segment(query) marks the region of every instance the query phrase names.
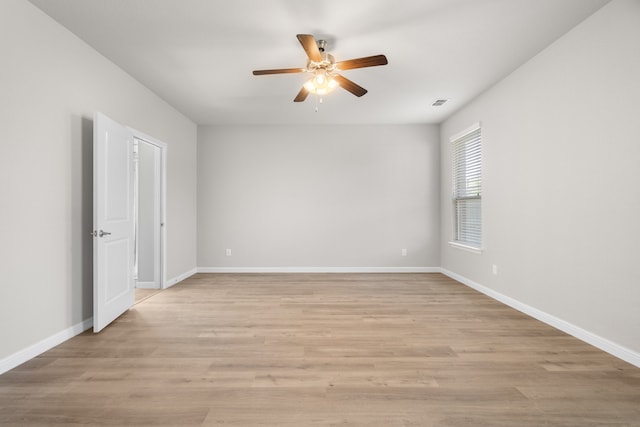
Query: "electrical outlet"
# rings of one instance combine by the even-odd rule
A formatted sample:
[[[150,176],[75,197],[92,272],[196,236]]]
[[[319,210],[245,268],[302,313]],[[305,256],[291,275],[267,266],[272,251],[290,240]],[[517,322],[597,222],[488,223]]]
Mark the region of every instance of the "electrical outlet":
[[[226,249],[226,253],[225,251],[226,256],[232,256],[232,249]]]
[[[406,248],[402,248],[401,252],[401,256],[407,256],[407,250]]]

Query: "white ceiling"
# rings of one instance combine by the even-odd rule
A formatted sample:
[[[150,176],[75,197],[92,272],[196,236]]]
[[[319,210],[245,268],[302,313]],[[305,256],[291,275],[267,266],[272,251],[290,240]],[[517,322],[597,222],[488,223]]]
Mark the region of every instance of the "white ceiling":
[[[607,0],[234,0],[29,0],[198,124],[263,124],[438,123],[522,64],[605,4]],[[384,53],[390,62],[386,66],[344,71],[343,75],[369,90],[361,99],[341,89],[326,96],[316,114],[316,96],[311,96],[303,103],[291,102],[308,76],[301,74],[252,76],[253,69],[305,67],[307,58],[295,36],[300,32],[329,40],[328,50],[338,61]],[[443,107],[431,107],[432,102],[440,98],[450,99]]]

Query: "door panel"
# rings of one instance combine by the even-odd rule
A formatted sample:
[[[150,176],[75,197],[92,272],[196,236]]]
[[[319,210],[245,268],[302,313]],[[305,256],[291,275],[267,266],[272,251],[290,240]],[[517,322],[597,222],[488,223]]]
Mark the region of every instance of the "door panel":
[[[104,290],[106,303],[109,304],[121,297],[129,291],[126,272],[129,264],[128,256],[129,251],[127,239],[121,239],[104,243],[105,264],[105,271],[108,272],[108,280],[105,280],[104,284],[106,288]]]
[[[131,160],[129,151],[131,147],[127,139],[128,135],[125,133],[126,129],[120,132],[104,130],[104,155],[105,167],[103,176],[105,180],[102,197],[104,197],[105,207],[105,220],[110,222],[119,221],[127,221],[130,215],[130,211],[132,207],[129,196],[131,183],[128,171],[128,165]]]
[[[133,305],[135,296],[134,271],[133,267],[134,257],[134,214],[133,173],[134,169],[133,132],[100,113],[94,115],[94,287],[94,332],[98,332],[105,327]]]

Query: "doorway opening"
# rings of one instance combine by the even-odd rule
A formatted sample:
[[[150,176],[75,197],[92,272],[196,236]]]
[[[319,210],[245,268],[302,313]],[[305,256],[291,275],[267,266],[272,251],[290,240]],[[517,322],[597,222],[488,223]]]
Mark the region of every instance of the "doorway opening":
[[[134,173],[135,247],[134,276],[136,291],[136,304],[158,292],[165,287],[165,196],[166,174],[166,144],[134,131],[134,142],[135,164]]]

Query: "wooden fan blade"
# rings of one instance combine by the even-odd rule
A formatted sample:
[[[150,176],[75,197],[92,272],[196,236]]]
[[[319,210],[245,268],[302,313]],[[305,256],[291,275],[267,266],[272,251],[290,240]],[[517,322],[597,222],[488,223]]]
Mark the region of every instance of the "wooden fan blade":
[[[336,67],[341,70],[345,70],[368,67],[384,65],[389,64],[385,55],[376,55],[372,56],[342,61],[336,63]]]
[[[312,61],[317,62],[321,62],[323,58],[318,47],[315,39],[312,35],[304,34],[298,34],[297,37],[299,41],[304,49],[308,57]]]
[[[309,91],[303,86],[297,95],[294,100],[294,102],[304,102],[307,97],[309,93]]]
[[[307,70],[303,68],[288,68],[286,69],[279,69],[259,70],[255,70],[253,71],[253,75],[263,75],[278,74],[299,73],[304,72]]]
[[[362,87],[358,85],[352,81],[340,75],[335,75],[334,78],[339,84],[343,88],[358,97],[360,97],[367,93],[368,91]]]

